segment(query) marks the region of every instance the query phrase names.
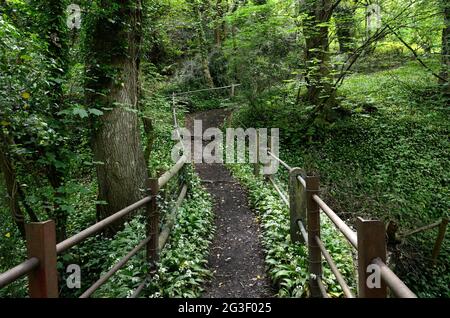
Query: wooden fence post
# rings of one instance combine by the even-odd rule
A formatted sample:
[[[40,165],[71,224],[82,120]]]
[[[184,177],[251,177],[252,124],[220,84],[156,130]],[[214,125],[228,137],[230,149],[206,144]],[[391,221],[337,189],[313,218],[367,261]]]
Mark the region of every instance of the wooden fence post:
[[[448,218],[443,218],[441,223],[439,227],[438,234],[433,250],[432,255],[432,260],[434,267],[437,263],[437,260],[444,240],[449,220]]]
[[[289,182],[290,224],[290,234],[292,242],[298,242],[305,243],[303,237],[300,233],[298,225],[299,219],[305,226],[307,217],[306,216],[306,190],[303,186],[298,179],[299,176],[302,177],[304,176],[304,171],[299,168],[295,168],[290,171],[289,178]]]
[[[256,132],[256,163],[253,164],[253,172],[256,177],[259,177],[260,175],[260,156],[259,151],[260,153],[260,147],[259,143],[260,143],[259,131],[257,129]]]
[[[56,239],[55,222],[52,220],[49,221],[36,223],[25,224],[28,258],[35,257],[39,259],[39,267],[35,270],[29,273],[28,277],[29,283],[29,296],[32,298],[58,298],[59,295],[58,288],[57,255],[56,248]]]
[[[157,197],[159,192],[159,183],[157,178],[152,178],[148,180],[148,188],[150,189],[151,201],[147,206],[147,237],[151,238],[147,246],[147,259],[149,262],[152,269],[158,260],[159,231],[159,225],[160,221],[159,212],[157,201]]]
[[[309,273],[309,285],[311,297],[321,297],[322,295],[318,285],[318,280],[321,279],[322,273],[322,257],[320,248],[316,241],[316,237],[320,237],[320,211],[318,205],[313,198],[313,196],[319,194],[319,178],[316,176],[306,176],[306,183],[307,205],[307,216],[308,238]]]
[[[385,226],[382,221],[371,221],[358,218],[357,223],[358,271],[358,298],[387,298],[387,289],[386,285],[381,278],[379,269],[377,269],[375,264],[372,270],[369,267],[374,259],[378,258],[385,262],[386,262],[386,235]]]

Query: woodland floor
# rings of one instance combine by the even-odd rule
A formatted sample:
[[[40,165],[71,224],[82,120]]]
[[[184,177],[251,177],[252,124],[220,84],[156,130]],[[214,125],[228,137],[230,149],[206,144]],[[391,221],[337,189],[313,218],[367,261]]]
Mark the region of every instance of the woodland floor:
[[[195,168],[201,178],[206,189],[212,196],[214,201],[215,223],[216,231],[211,247],[209,259],[209,267],[213,273],[213,278],[205,287],[204,298],[262,298],[273,297],[274,293],[265,271],[264,254],[259,238],[260,230],[254,213],[249,207],[247,194],[245,190],[232,176],[223,164],[196,164]],[[203,131],[211,127],[221,127],[230,112],[225,110],[218,109],[192,114],[187,118],[187,127],[193,132],[193,119],[203,121]]]

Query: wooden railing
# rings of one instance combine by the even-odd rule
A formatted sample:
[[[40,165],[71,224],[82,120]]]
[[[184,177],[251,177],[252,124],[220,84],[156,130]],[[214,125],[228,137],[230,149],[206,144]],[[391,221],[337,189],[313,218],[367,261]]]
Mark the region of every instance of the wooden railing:
[[[328,297],[322,278],[322,254],[342,289],[345,297],[351,298],[355,297],[326,248],[321,238],[320,220],[321,212],[327,216],[356,250],[358,257],[358,297],[387,297],[387,286],[398,297],[413,298],[417,296],[386,266],[386,251],[385,228],[383,222],[357,219],[357,231],[352,230],[320,197],[319,177],[307,175],[301,168],[293,168],[274,154],[267,147],[267,154],[280,163],[289,173],[289,194],[285,195],[272,176],[267,177],[290,210],[290,235],[293,242],[301,242],[307,245],[309,263],[308,270],[310,275],[309,286],[312,297]],[[89,297],[141,250],[146,247],[149,270],[154,269],[160,252],[165,246],[176,220],[176,214],[188,191],[187,185],[183,184],[173,209],[167,216],[165,224],[160,232],[160,212],[158,208],[157,197],[161,189],[189,163],[188,159],[183,155],[171,169],[158,178],[149,179],[147,186],[148,196],[56,245],[55,225],[54,221],[26,224],[26,235],[28,259],[6,272],[0,274],[0,289],[28,274],[29,295],[33,298],[58,298],[58,289],[57,256],[96,234],[135,211],[144,208],[147,218],[146,238],[142,241],[83,293],[80,298]],[[373,288],[366,283],[371,273],[367,268],[371,265],[377,266],[382,282],[381,286]],[[144,288],[150,276],[147,276],[133,293],[132,298],[138,297]],[[175,107],[173,113],[174,126],[180,136]],[[260,167],[258,163],[254,166],[255,175],[259,175]]]
[[[189,162],[184,155],[171,169],[158,178],[149,179],[147,185],[148,196],[102,220],[60,243],[56,244],[55,225],[54,221],[26,224],[26,238],[28,259],[0,275],[0,289],[27,275],[29,294],[30,298],[55,298],[59,297],[58,288],[57,255],[61,254],[103,230],[137,210],[144,209],[146,216],[146,238],[142,241],[83,293],[80,298],[88,298],[116,273],[134,256],[141,250],[145,248],[148,262],[149,273],[154,270],[159,254],[164,248],[169,238],[170,233],[176,221],[177,211],[186,196],[188,189],[186,184],[181,185],[178,198],[170,213],[166,217],[165,223],[160,232],[160,212],[157,199],[161,189],[185,167]],[[148,275],[130,297],[138,297],[148,280]],[[174,125],[178,131],[178,125],[174,111]]]
[[[322,280],[322,271],[323,257],[328,264],[342,290],[345,297],[354,298],[355,296],[334,261],[332,256],[328,251],[321,237],[321,215],[328,217],[351,245],[357,251],[358,285],[357,296],[361,298],[384,298],[388,296],[388,287],[395,296],[402,298],[416,298],[415,294],[392,272],[386,264],[386,236],[384,223],[377,220],[366,220],[358,218],[356,224],[356,231],[352,230],[324,201],[320,196],[320,186],[319,177],[312,175],[307,175],[303,169],[291,167],[272,152],[269,146],[266,153],[289,172],[288,195],[282,192],[273,175],[266,176],[267,180],[271,183],[281,199],[290,210],[290,235],[292,241],[306,244],[308,251],[309,288],[311,297],[320,297],[329,298]],[[374,277],[370,275],[380,275],[380,286],[373,286],[367,280]],[[254,163],[254,174],[259,175],[260,167],[259,163]]]
[[[28,259],[0,275],[0,289],[27,275],[30,298],[58,298],[58,287],[57,256],[105,229],[135,211],[144,208],[146,215],[146,238],[142,241],[83,293],[79,298],[86,298],[90,296],[104,284],[134,256],[141,250],[146,248],[149,271],[154,269],[160,252],[164,249],[169,238],[171,230],[176,222],[177,211],[186,196],[188,189],[186,184],[182,184],[178,198],[172,210],[166,217],[165,223],[160,232],[160,212],[158,208],[157,197],[161,189],[185,167],[190,161],[183,155],[172,168],[157,179],[149,179],[147,183],[148,195],[139,201],[102,220],[60,243],[56,244],[55,225],[54,221],[26,224],[26,238]],[[191,91],[172,94],[173,112],[173,124],[178,136],[179,141],[181,141],[180,129],[177,118],[175,97],[198,92],[231,88],[230,97],[235,96],[235,90],[241,84],[233,84],[229,86],[208,89]],[[149,278],[148,275],[133,293],[131,298],[138,297],[144,288]]]

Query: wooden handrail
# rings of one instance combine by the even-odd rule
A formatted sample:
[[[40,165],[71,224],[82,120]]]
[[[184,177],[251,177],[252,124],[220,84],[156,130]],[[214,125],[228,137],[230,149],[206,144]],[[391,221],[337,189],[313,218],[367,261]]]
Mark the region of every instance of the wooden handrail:
[[[142,207],[151,201],[151,197],[145,197],[145,198],[133,204],[110,216],[97,223],[73,236],[60,243],[56,247],[58,254],[62,253],[67,250],[104,229],[109,226],[116,221],[122,218],[132,212]]]
[[[316,277],[315,279],[317,282],[317,284],[319,288],[321,294],[323,298],[329,298],[328,293],[327,295],[326,289],[321,278],[322,277]]]
[[[54,245],[57,254],[61,254],[69,249],[101,231],[120,219],[126,216],[136,210],[149,205],[153,200],[152,196],[147,196],[139,201],[119,211],[87,228],[58,244]],[[22,277],[39,268],[40,262],[37,257],[32,257],[3,273],[0,273],[0,288],[4,287]],[[80,297],[88,297],[111,277],[115,273],[133,256],[141,249],[150,242],[151,237],[148,237],[137,246],[113,267],[107,274],[102,277]],[[159,242],[160,251],[164,247],[175,221],[170,218],[175,216],[176,212],[187,193],[187,186],[184,185],[175,206],[174,211],[169,217],[168,222],[165,226],[163,232],[156,238]],[[187,162],[187,157],[183,155],[174,166],[157,180],[157,185],[161,188],[165,186],[183,167]],[[173,109],[174,125],[177,130],[179,139],[181,140],[175,109]]]
[[[279,195],[284,203],[289,207],[289,202],[286,196],[281,190],[272,177],[269,177],[269,180],[272,184],[276,191]]]
[[[428,225],[403,233],[399,234],[400,237],[405,237],[418,233],[436,228],[440,226],[445,219],[441,220],[432,224]]]
[[[188,91],[177,93],[173,93],[173,96],[180,96],[187,95],[193,93],[209,91],[216,90],[224,89],[229,88],[233,88],[241,86],[241,84],[232,84],[232,85],[220,87],[216,87],[212,88],[203,89]]]
[[[12,268],[5,272],[0,274],[0,288],[2,288],[17,280],[22,277],[26,275],[30,272],[35,269],[39,266],[39,260],[35,257],[33,257]]]
[[[168,215],[166,224],[163,227],[159,236],[159,249],[161,252],[164,248],[166,244],[170,234],[171,230],[175,224],[177,211],[181,205],[187,193],[188,188],[185,184],[182,188],[182,189],[174,207],[171,214]]]
[[[334,262],[331,256],[324,245],[320,238],[316,236],[316,240],[322,252],[322,254],[325,258],[331,270],[335,276],[344,293],[344,295],[348,298],[354,298],[354,296],[346,282],[341,273]]]
[[[300,230],[300,232],[303,238],[305,243],[307,244],[308,242],[308,236],[307,231],[302,221],[298,219],[297,224]]]
[[[184,154],[178,161],[170,170],[165,173],[158,179],[159,187],[159,188],[163,188],[181,169],[187,162],[187,158]]]
[[[280,163],[283,167],[285,167],[288,171],[292,171],[294,169],[291,167],[285,162],[275,155],[270,151],[267,151],[269,155],[270,156]]]
[[[387,265],[378,258],[373,260],[373,264],[378,265],[380,269],[381,278],[389,287],[396,296],[400,298],[418,298],[398,277]]]
[[[140,284],[133,293],[130,297],[131,298],[135,298],[139,297],[140,294],[143,290],[149,279],[149,276],[147,276]]]
[[[142,241],[132,250],[118,262],[103,276],[79,297],[82,298],[86,298],[90,297],[93,293],[105,283],[133,257],[135,255],[150,241],[151,237],[148,237]]]
[[[377,240],[373,246],[366,238],[377,228],[382,227],[384,223],[377,221],[366,221],[361,219],[362,224],[373,224],[374,228],[369,231],[354,231],[321,199],[318,192],[318,180],[314,177],[306,177],[307,181],[301,175],[292,173],[295,171],[304,171],[299,168],[292,168],[285,162],[267,150],[268,154],[290,171],[289,192],[289,201],[271,176],[268,178],[284,202],[290,207],[291,227],[291,241],[296,242],[292,232],[292,222],[297,225],[304,243],[308,246],[309,262],[309,273],[315,278],[310,280],[310,290],[312,296],[319,296],[328,297],[321,278],[321,261],[317,251],[324,256],[346,297],[355,298],[349,287],[320,238],[320,218],[316,210],[324,212],[337,228],[357,251],[362,260],[358,259],[358,266],[359,276],[363,273],[363,280],[359,279],[359,288],[366,288],[365,282],[366,268],[360,264],[365,262],[370,265],[372,254],[385,258],[386,254],[384,235],[377,235]],[[396,296],[404,298],[413,298],[417,297],[379,257],[371,262],[379,266],[383,282],[393,291]],[[408,235],[440,226],[440,232],[433,253],[433,258],[441,246],[448,220],[444,220],[407,233]],[[297,217],[302,212],[302,201],[307,203],[307,212],[308,230],[305,229],[304,220]],[[358,293],[359,297],[366,297],[371,294],[386,298],[386,294],[382,286],[377,293],[368,292]],[[294,176],[303,187],[303,190],[296,182],[292,182]],[[359,234],[364,239],[359,242]],[[306,188],[306,194],[301,192]],[[295,209],[290,203],[295,203]],[[310,183],[308,190],[308,179]],[[317,188],[312,187],[313,183]]]
[[[318,195],[314,195],[313,198],[317,203],[325,214],[326,214],[339,230],[356,249],[357,247],[357,237],[356,232],[355,232],[340,218]]]

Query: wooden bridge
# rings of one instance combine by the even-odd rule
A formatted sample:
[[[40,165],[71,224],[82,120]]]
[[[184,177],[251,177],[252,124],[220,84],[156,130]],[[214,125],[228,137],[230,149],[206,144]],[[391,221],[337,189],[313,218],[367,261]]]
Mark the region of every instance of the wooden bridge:
[[[322,281],[322,255],[330,267],[343,291],[345,297],[352,298],[356,296],[363,298],[381,298],[388,297],[388,287],[397,298],[413,298],[417,296],[386,266],[386,236],[384,222],[358,219],[355,232],[320,198],[319,177],[306,174],[303,169],[291,167],[279,158],[267,147],[264,151],[289,171],[289,195],[284,195],[272,176],[267,176],[267,181],[271,182],[290,211],[290,230],[292,242],[299,242],[307,245],[309,266],[303,270],[309,272],[310,297],[329,297]],[[55,231],[55,223],[51,221],[26,224],[26,234],[28,259],[15,267],[0,275],[0,289],[28,274],[29,295],[33,298],[58,298],[58,288],[57,256],[105,229],[114,223],[138,210],[145,211],[147,223],[146,238],[135,247],[81,295],[81,299],[89,297],[141,250],[146,249],[149,272],[157,266],[158,256],[165,246],[176,220],[177,212],[188,192],[188,185],[182,184],[178,191],[178,198],[166,220],[164,225],[160,231],[160,214],[157,201],[158,192],[172,179],[179,175],[189,162],[184,155],[173,167],[159,178],[149,180],[147,186],[148,196],[84,230],[60,243],[56,244]],[[321,237],[320,221],[321,215],[327,216],[355,249],[357,253],[358,281],[358,294],[354,295],[326,248]],[[371,289],[367,281],[372,272],[367,270],[370,265],[375,266],[381,278],[381,285]],[[142,284],[132,293],[132,298],[138,297],[145,287],[149,273],[143,273]],[[180,137],[175,107],[173,112],[174,124]],[[255,164],[254,171],[257,177],[259,176],[260,164]]]

